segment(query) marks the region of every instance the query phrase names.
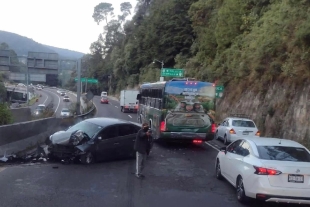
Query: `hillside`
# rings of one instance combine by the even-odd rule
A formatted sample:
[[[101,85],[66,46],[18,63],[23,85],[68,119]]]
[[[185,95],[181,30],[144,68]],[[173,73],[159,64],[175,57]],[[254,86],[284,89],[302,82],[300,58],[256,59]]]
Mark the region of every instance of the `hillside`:
[[[85,54],[78,52],[69,50],[45,45],[38,43],[31,39],[17,34],[4,31],[0,31],[0,43],[4,42],[8,44],[12,50],[13,49],[16,53],[16,54],[20,56],[24,55],[28,55],[29,50],[30,51],[37,52],[58,53],[61,59],[62,58],[70,58],[74,59],[82,57]]]
[[[100,80],[101,86],[115,93],[126,87],[133,87],[142,82],[155,81],[159,80],[160,63],[152,64],[154,59],[163,60],[165,68],[186,68],[186,76],[205,81],[214,82],[225,86],[224,96],[217,101],[217,122],[221,120],[230,113],[242,112],[250,114],[258,125],[263,135],[294,139],[310,146],[310,116],[307,112],[310,108],[310,90],[309,86],[310,70],[310,2],[305,0],[177,0],[141,0],[138,4],[135,15],[131,21],[124,24],[120,19],[111,20],[105,28],[105,32],[91,45],[92,55],[91,61],[92,75]],[[107,18],[95,12],[93,16],[96,21],[106,21],[112,17]],[[108,82],[105,74],[112,74],[112,81]]]

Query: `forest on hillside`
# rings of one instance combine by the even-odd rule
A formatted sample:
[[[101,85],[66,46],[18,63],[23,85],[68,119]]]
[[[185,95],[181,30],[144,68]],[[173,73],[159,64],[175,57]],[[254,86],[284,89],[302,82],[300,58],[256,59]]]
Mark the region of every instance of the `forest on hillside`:
[[[161,63],[151,63],[156,59],[164,62],[164,68],[186,68],[186,76],[201,80],[220,83],[225,85],[238,84],[238,88],[231,97],[236,97],[246,88],[251,86],[258,92],[264,92],[271,82],[279,82],[289,84],[295,84],[302,83],[310,77],[310,17],[309,12],[310,1],[306,0],[151,0],[139,0],[133,18],[129,21],[125,21],[132,7],[128,1],[121,4],[121,16],[113,16],[114,10],[111,4],[103,2],[94,7],[93,19],[98,23],[104,23],[103,33],[99,35],[98,40],[90,45],[91,53],[88,59],[88,64],[90,69],[88,76],[99,79],[102,89],[110,89],[110,93],[116,93],[126,87],[133,87],[142,82],[159,80]]]

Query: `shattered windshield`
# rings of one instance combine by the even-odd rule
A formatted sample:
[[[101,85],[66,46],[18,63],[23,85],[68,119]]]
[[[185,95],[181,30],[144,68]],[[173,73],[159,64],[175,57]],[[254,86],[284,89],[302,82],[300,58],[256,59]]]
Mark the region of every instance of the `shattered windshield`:
[[[71,132],[78,130],[81,130],[87,134],[90,138],[94,138],[92,137],[99,132],[102,128],[102,127],[92,123],[86,121],[82,121],[68,129],[68,130],[66,131]]]

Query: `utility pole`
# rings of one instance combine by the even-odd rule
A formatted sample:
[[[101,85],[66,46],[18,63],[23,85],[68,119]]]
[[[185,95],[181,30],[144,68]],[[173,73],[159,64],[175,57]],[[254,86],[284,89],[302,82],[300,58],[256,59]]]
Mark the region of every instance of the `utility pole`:
[[[155,60],[154,58],[153,63],[157,62],[161,63],[161,70],[162,70],[164,66],[164,62],[162,61],[160,61],[156,59]],[[164,77],[160,77],[160,80],[158,81],[164,81]]]
[[[78,71],[77,76],[77,100],[76,107],[77,105],[76,112],[78,116],[80,113],[80,106],[81,102],[80,104],[81,90],[81,83],[82,85],[81,80],[81,59],[78,59],[77,64],[77,73]]]
[[[26,74],[26,92],[27,106],[29,106],[29,72],[28,63],[28,59],[27,57],[27,61]],[[34,56],[34,68],[36,65],[36,60]]]

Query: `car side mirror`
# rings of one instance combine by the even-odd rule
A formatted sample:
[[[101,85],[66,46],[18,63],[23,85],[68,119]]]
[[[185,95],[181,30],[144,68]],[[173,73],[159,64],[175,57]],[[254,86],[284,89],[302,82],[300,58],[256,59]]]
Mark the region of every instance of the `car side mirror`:
[[[226,147],[222,147],[221,149],[220,147],[220,151],[225,153],[226,155],[227,151],[227,148]]]

